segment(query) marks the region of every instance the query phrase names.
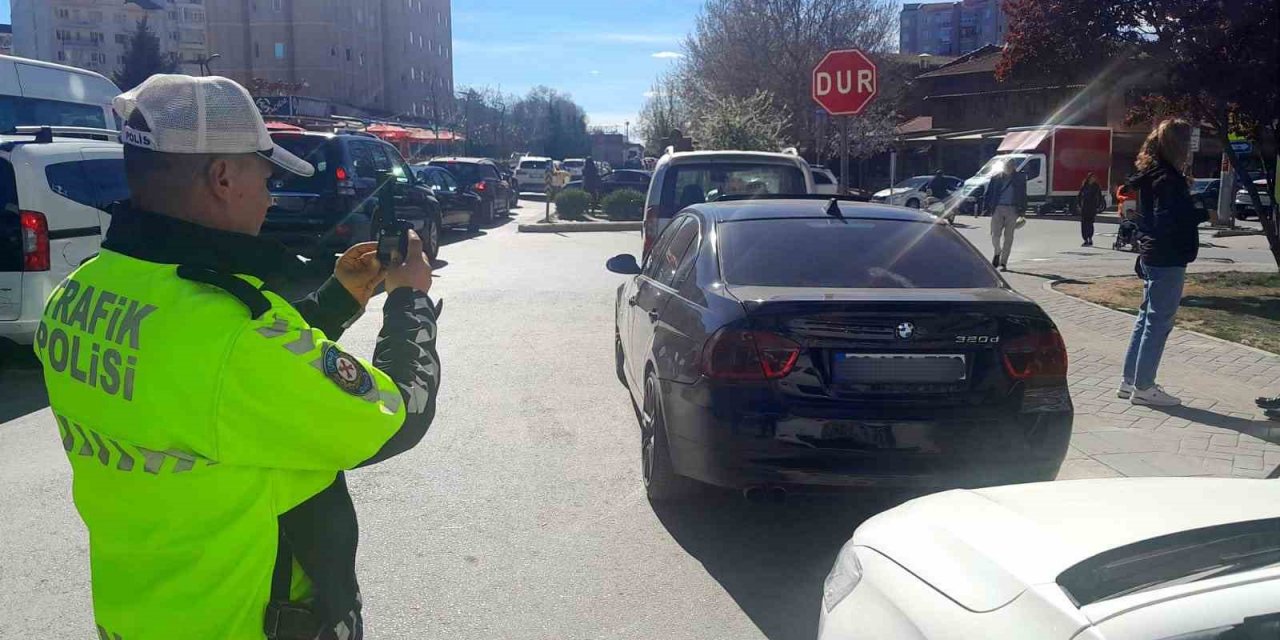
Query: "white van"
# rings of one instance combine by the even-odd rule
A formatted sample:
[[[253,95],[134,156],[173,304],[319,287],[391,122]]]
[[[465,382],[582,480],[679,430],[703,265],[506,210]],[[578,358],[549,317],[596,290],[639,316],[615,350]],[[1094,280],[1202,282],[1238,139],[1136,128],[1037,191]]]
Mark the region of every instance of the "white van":
[[[63,126],[102,129],[119,129],[118,122],[111,106],[112,99],[121,92],[112,81],[97,73],[72,67],[13,56],[0,55],[0,132],[7,132],[18,126]]]
[[[550,157],[524,156],[519,161],[514,172],[512,188],[515,192],[532,191],[542,192],[544,188],[546,171],[555,169],[555,162]]]
[[[122,146],[114,141],[115,131],[83,128],[45,128],[31,133],[25,126],[20,134],[0,134],[0,341],[31,345],[48,295],[70,272],[98,253],[104,231],[108,226],[110,204],[130,197],[123,168]]]
[[[715,200],[724,196],[779,195],[804,195],[816,193],[815,180],[806,161],[796,154],[730,150],[675,152],[669,150],[657,163],[646,198],[643,228],[643,252],[645,256],[666,225],[686,206]]]

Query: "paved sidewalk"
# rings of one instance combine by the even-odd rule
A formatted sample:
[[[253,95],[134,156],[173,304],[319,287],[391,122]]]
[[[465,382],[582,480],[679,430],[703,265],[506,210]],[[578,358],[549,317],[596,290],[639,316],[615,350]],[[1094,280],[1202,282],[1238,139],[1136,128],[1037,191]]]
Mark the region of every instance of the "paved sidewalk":
[[[1183,399],[1186,406],[1160,410],[1136,406],[1115,397],[1134,316],[1082,302],[1046,288],[1046,278],[1009,272],[1008,281],[1021,292],[1039,303],[1059,325],[1070,355],[1069,381],[1076,410],[1075,428],[1070,451],[1058,479],[1121,476],[1206,476],[1263,477],[1280,464],[1280,422],[1267,421],[1252,403],[1255,396],[1280,394],[1280,356],[1175,329],[1164,353],[1158,379],[1165,388]]]

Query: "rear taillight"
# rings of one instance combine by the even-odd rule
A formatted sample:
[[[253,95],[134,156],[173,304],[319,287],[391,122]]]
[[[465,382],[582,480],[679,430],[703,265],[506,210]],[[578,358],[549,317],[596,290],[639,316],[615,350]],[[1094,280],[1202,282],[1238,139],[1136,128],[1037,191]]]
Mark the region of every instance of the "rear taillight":
[[[1055,329],[1049,331],[1031,334],[1006,341],[1002,349],[1003,360],[1007,373],[1016,380],[1025,380],[1043,378],[1065,379],[1068,368],[1068,359],[1065,346],[1059,333]]]
[[[643,250],[642,257],[647,257],[657,237],[657,223],[659,215],[659,208],[655,206],[646,207],[643,222]]]
[[[340,166],[335,171],[335,176],[338,181],[345,181],[349,179],[349,175],[345,168]]]
[[[352,229],[349,225],[341,224],[336,226],[335,231],[335,236],[342,238],[349,238],[352,234]]]
[[[23,271],[48,271],[51,267],[51,258],[49,236],[47,220],[43,213],[32,211],[20,211],[19,217],[23,249]]]
[[[486,191],[487,187],[486,183],[482,181],[475,183],[474,188],[476,192],[482,192]]]
[[[777,379],[787,376],[795,365],[802,349],[801,345],[785,337],[772,332],[730,329],[721,329],[705,343],[700,360],[700,369],[703,375],[713,379],[737,381],[757,381]]]

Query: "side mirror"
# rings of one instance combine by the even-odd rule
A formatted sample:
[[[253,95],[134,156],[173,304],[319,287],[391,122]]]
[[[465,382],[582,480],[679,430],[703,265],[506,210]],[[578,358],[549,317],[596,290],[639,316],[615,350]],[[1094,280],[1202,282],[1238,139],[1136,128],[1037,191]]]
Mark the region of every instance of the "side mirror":
[[[609,259],[606,263],[606,268],[611,272],[626,275],[637,275],[641,273],[641,269],[636,260],[635,256],[628,254],[619,254]]]

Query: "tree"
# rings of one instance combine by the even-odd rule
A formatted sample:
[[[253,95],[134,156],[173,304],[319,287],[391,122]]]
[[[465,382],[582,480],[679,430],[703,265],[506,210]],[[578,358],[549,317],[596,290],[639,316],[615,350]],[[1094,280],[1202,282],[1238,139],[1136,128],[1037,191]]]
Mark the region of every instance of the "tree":
[[[591,142],[587,134],[585,111],[568,96],[540,85],[521,98],[494,89],[469,87],[461,89],[456,107],[446,120],[467,137],[468,153],[496,157],[505,157],[514,152],[535,152],[558,157],[587,155]]]
[[[1099,80],[1092,77],[1096,70],[1127,66],[1145,71],[1144,98],[1136,102],[1129,115],[1132,122],[1169,114],[1185,115],[1198,122],[1209,122],[1235,168],[1242,163],[1227,141],[1230,131],[1248,136],[1263,146],[1263,163],[1275,161],[1277,128],[1280,124],[1280,85],[1273,81],[1280,58],[1280,18],[1273,2],[1250,0],[1009,0],[1006,9],[1009,19],[1009,40],[996,75],[1001,79],[1022,80],[1044,75],[1086,83]],[[1280,267],[1280,243],[1274,214],[1259,214],[1273,256]],[[1244,182],[1260,212],[1260,196],[1251,181]],[[1274,168],[1266,171],[1269,192],[1275,193]]]
[[[708,149],[727,149],[765,151],[779,151],[783,144],[783,131],[787,128],[790,119],[785,109],[775,104],[772,95],[763,91],[758,91],[748,99],[731,96],[712,98],[694,122],[692,133],[702,147]]]
[[[676,71],[681,98],[695,121],[726,98],[748,99],[763,91],[771,96],[771,102],[790,116],[781,136],[790,141],[812,141],[817,123],[810,85],[812,68],[828,50],[855,47],[872,54],[887,50],[894,40],[899,3],[892,0],[708,0],[684,46],[684,56]]]
[[[162,73],[173,73],[177,71],[179,62],[175,54],[165,54],[161,52],[159,39],[149,27],[145,15],[138,23],[127,44],[122,67],[112,74],[117,86],[126,91],[136,87],[152,75]]]
[[[639,114],[639,130],[647,151],[653,155],[660,155],[663,150],[663,142],[673,130],[689,130],[690,116],[687,108],[681,99],[677,77],[672,74],[664,74],[653,85]]]

